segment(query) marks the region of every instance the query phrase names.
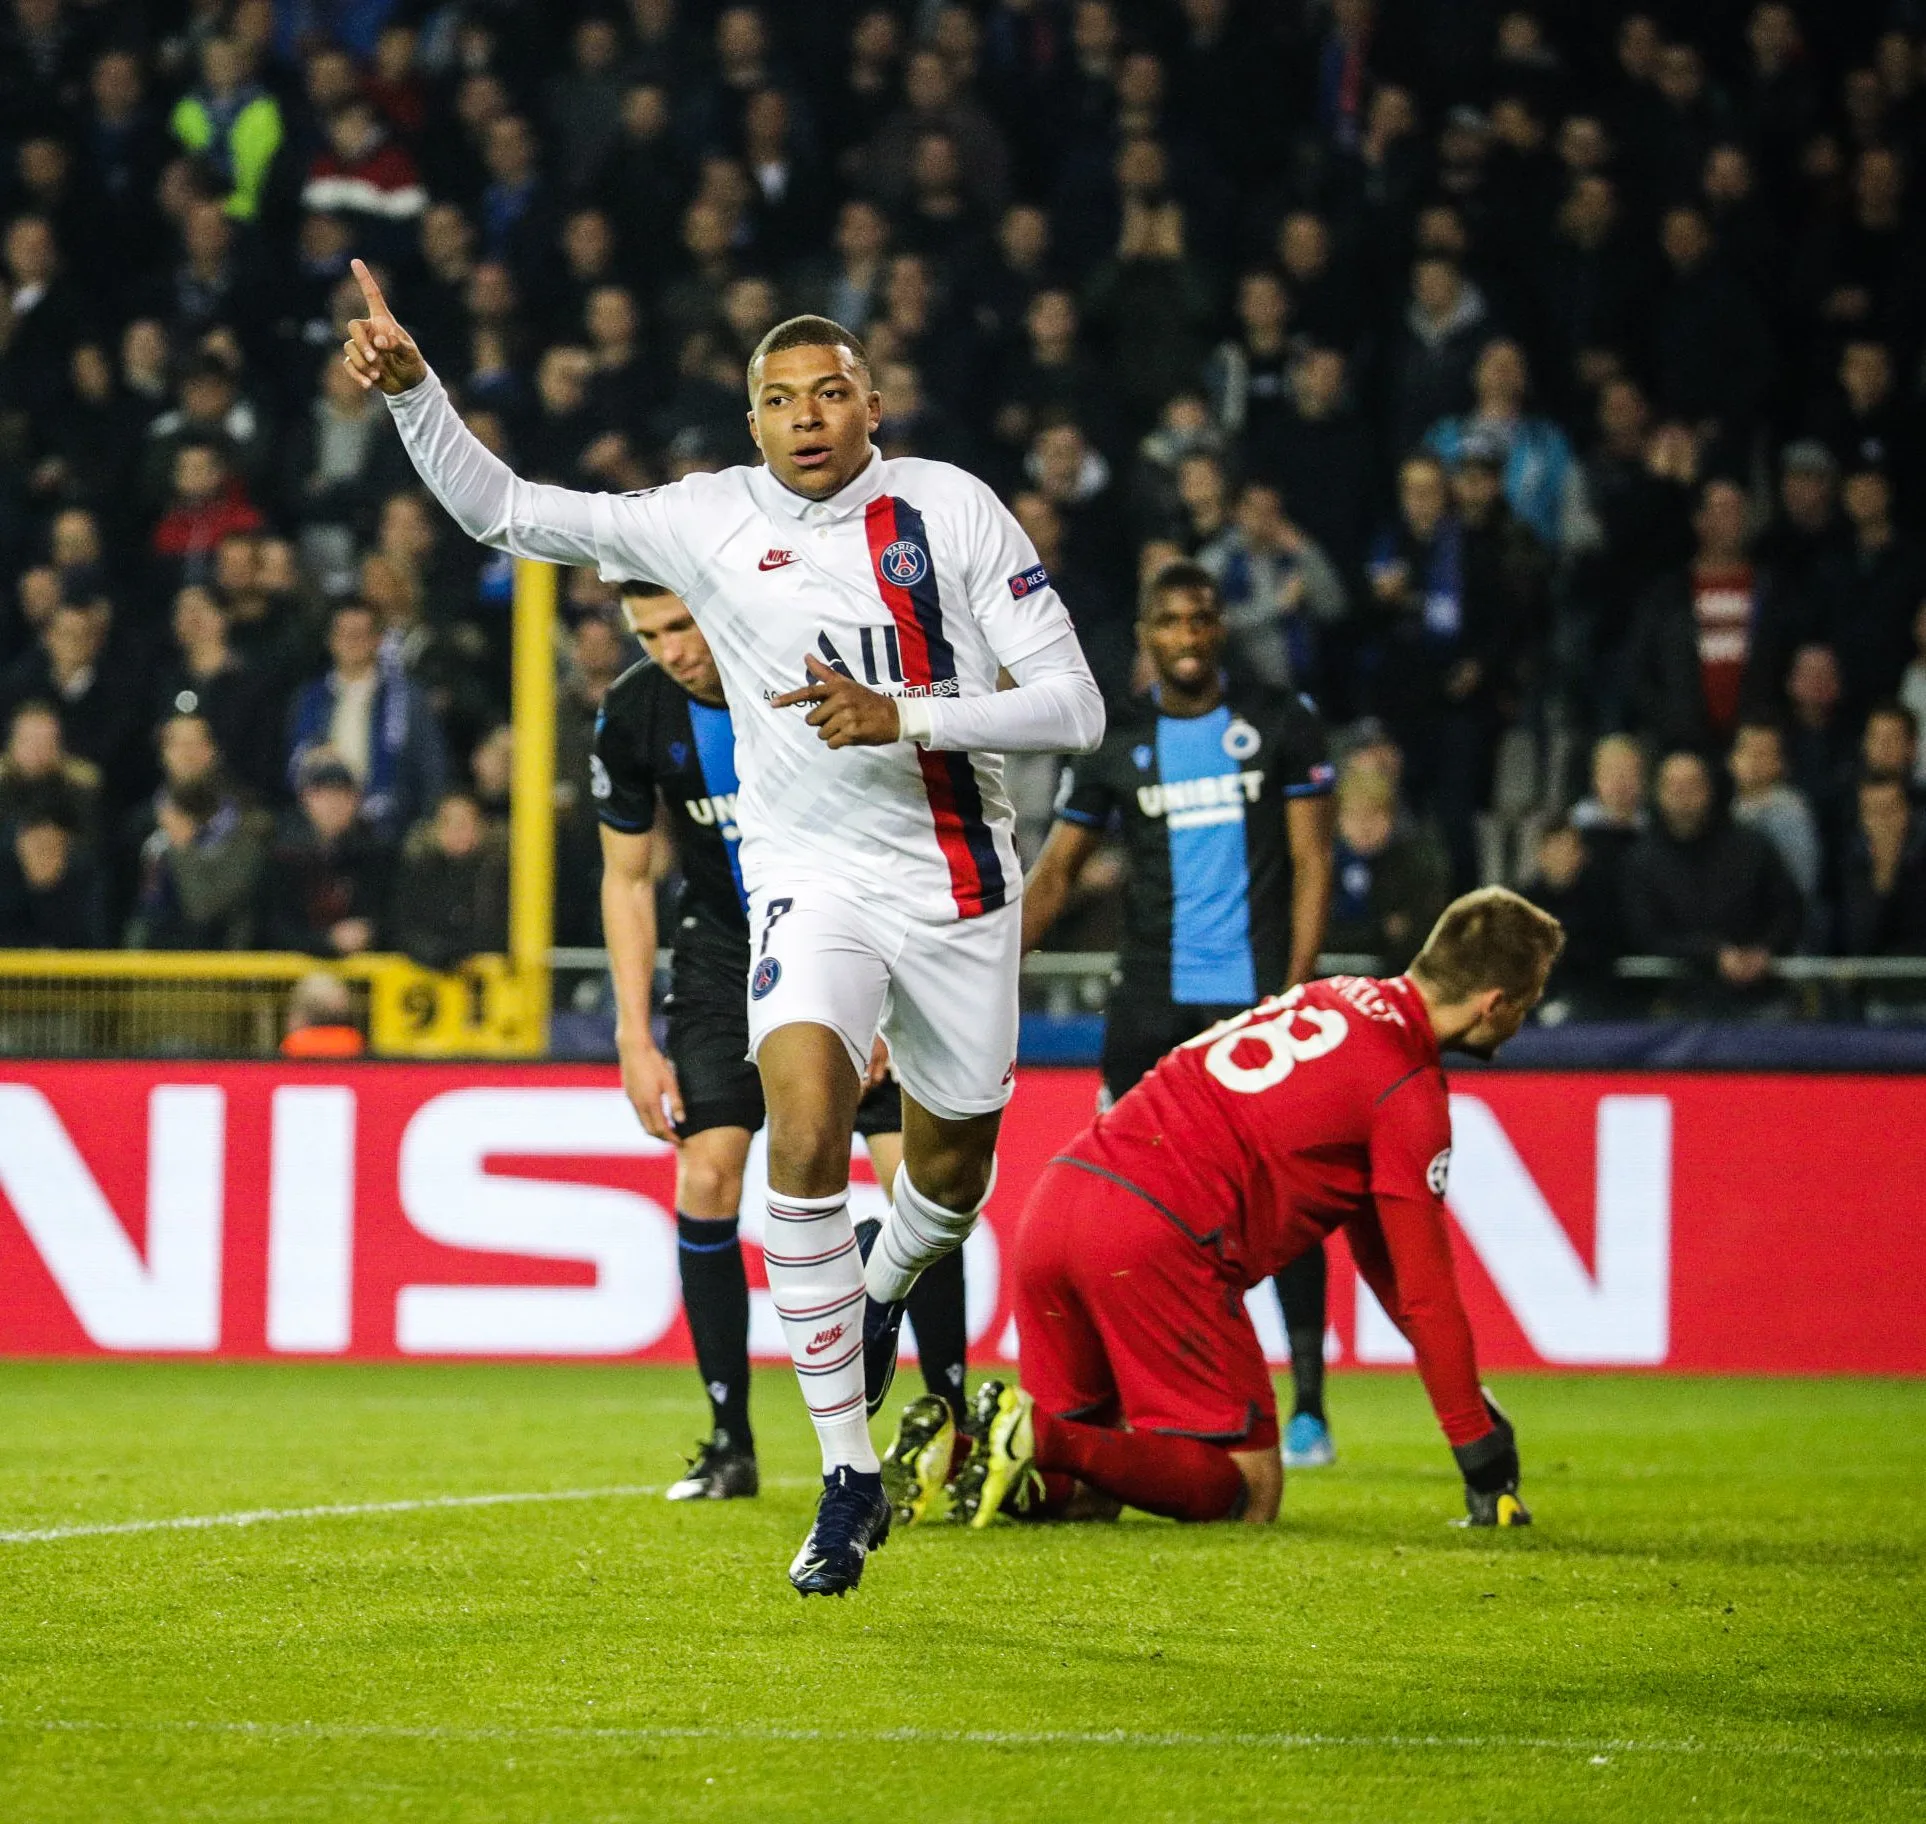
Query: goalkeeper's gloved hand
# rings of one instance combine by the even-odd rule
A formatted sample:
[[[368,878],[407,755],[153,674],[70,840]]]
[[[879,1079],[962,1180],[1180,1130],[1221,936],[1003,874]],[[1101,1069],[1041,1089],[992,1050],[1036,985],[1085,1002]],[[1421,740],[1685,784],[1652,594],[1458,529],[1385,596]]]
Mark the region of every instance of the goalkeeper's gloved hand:
[[[1487,1390],[1480,1389],[1494,1429],[1472,1443],[1452,1447],[1464,1481],[1468,1518],[1466,1523],[1474,1527],[1530,1525],[1532,1517],[1518,1496],[1520,1469],[1514,1427]]]

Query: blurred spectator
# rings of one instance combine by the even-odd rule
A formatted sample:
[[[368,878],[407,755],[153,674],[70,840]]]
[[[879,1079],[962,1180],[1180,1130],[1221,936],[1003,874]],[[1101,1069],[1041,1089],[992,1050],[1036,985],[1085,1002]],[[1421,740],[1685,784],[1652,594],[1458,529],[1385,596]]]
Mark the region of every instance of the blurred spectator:
[[[1717,807],[1710,768],[1698,752],[1674,751],[1660,765],[1656,792],[1657,822],[1627,857],[1624,876],[1624,914],[1628,941],[1634,953],[1679,958],[1696,965],[1703,974],[1682,999],[1712,1005],[1740,1005],[1763,998],[1771,960],[1795,950],[1806,914],[1797,888],[1772,845],[1763,835],[1732,822]]]
[[[98,767],[65,751],[61,719],[51,705],[30,698],[13,710],[7,725],[5,750],[0,755],[0,831],[39,821],[52,821],[89,841],[98,834],[101,779]]]
[[[65,747],[97,768],[111,791],[121,784],[120,770],[138,713],[132,682],[121,655],[108,646],[106,617],[97,611],[62,602],[51,612],[38,643],[0,676],[0,715],[30,700],[48,703],[60,717]]]
[[[1914,653],[1905,670],[1898,692],[1898,701],[1912,714],[1915,731],[1926,724],[1926,601],[1922,601],[1914,613],[1912,625]],[[1926,748],[1921,748],[1915,763],[1913,781],[1915,787],[1926,787]]]
[[[1417,799],[1442,825],[1457,891],[1467,890],[1479,876],[1475,821],[1487,794],[1498,724],[1500,687],[1508,683],[1537,609],[1535,579],[1522,546],[1514,549],[1504,527],[1490,516],[1500,506],[1497,452],[1480,447],[1471,453],[1463,469],[1480,469],[1483,479],[1477,498],[1484,521],[1469,538],[1442,465],[1429,453],[1410,457],[1399,472],[1399,521],[1379,537],[1368,570],[1375,619],[1376,703],[1405,752],[1427,757]]]
[[[1727,762],[1734,788],[1731,809],[1735,821],[1767,837],[1809,907],[1816,906],[1821,889],[1824,855],[1819,828],[1811,806],[1788,782],[1783,737],[1776,723],[1756,722],[1739,726]]]
[[[1238,672],[1276,689],[1315,690],[1318,685],[1320,626],[1340,621],[1349,607],[1345,588],[1324,551],[1286,516],[1276,488],[1254,481],[1241,490],[1234,522],[1201,548],[1197,560],[1218,579],[1229,629],[1228,657]]]
[[[1757,557],[1784,585],[1793,599],[1809,608],[1819,594],[1820,578],[1842,554],[1848,538],[1838,510],[1838,466],[1825,444],[1805,438],[1787,446],[1781,455],[1777,514],[1755,545]]]
[[[1540,1016],[1546,1023],[1570,1017],[1599,1017],[1616,1007],[1619,998],[1614,991],[1613,963],[1623,949],[1618,877],[1594,853],[1587,834],[1570,821],[1549,827],[1539,838],[1534,862],[1522,886],[1532,899],[1564,924],[1566,944],[1548,982]]]
[[[1398,828],[1396,786],[1380,771],[1352,766],[1346,770],[1338,786],[1332,903],[1326,941],[1332,951],[1378,956],[1386,973],[1402,969],[1419,948],[1451,896],[1446,858],[1419,830]]]
[[[1206,381],[1215,418],[1226,438],[1243,438],[1255,462],[1267,467],[1273,464],[1290,392],[1291,334],[1291,302],[1280,276],[1265,267],[1244,273],[1236,288],[1237,333],[1219,344],[1208,365]]]
[[[1906,663],[1911,643],[1911,620],[1926,589],[1926,560],[1917,543],[1894,526],[1891,482],[1881,469],[1867,466],[1849,469],[1841,489],[1850,538],[1817,567],[1813,580],[1813,633],[1833,648],[1840,663],[1847,715],[1856,720],[1876,697],[1889,694]]]
[[[1849,334],[1840,352],[1835,385],[1822,395],[1812,414],[1812,433],[1829,447],[1841,469],[1881,468],[1893,479],[1902,502],[1909,511],[1917,511],[1921,503],[1921,434],[1916,423],[1916,408],[1899,392],[1893,352],[1886,342],[1870,335]]]
[[[203,41],[200,51],[200,81],[175,107],[170,124],[175,138],[206,167],[213,180],[226,192],[225,208],[230,215],[244,220],[256,217],[285,128],[277,101],[249,77],[244,50],[232,37],[212,36]]]
[[[231,473],[222,449],[211,440],[181,443],[173,459],[172,493],[154,529],[151,544],[167,583],[205,582],[211,575],[214,550],[221,540],[235,534],[259,531],[266,521],[250,500],[240,479]]]
[[[1262,438],[1246,437],[1246,452],[1258,476],[1278,482],[1287,511],[1328,554],[1342,575],[1352,574],[1361,566],[1370,526],[1370,501],[1375,480],[1369,427],[1352,394],[1345,355],[1334,346],[1304,346],[1290,367],[1288,393],[1268,446]]]
[[[1917,770],[1920,750],[1919,723],[1911,710],[1901,702],[1890,699],[1874,706],[1864,723],[1859,755],[1862,772],[1865,776],[1897,778],[1910,789]]]
[[[378,396],[358,386],[338,356],[331,355],[322,366],[319,388],[307,418],[287,442],[284,494],[302,529],[302,548],[324,578],[324,584],[338,591],[352,574],[355,549],[371,530],[373,502],[413,482],[413,473]]]
[[[1593,748],[1590,771],[1591,794],[1574,806],[1569,820],[1585,841],[1588,852],[1615,881],[1624,858],[1648,827],[1644,753],[1636,739],[1617,733],[1600,739]]]
[[[1413,448],[1430,425],[1463,411],[1472,399],[1471,377],[1479,349],[1488,333],[1489,319],[1483,295],[1451,259],[1430,254],[1414,263],[1411,279],[1411,301],[1403,322],[1403,333],[1392,353],[1389,402],[1390,450],[1399,458]]]
[[[1583,478],[1564,433],[1549,419],[1527,416],[1523,410],[1529,382],[1524,352],[1517,342],[1502,337],[1484,344],[1473,372],[1474,405],[1469,413],[1437,422],[1426,435],[1425,444],[1453,468],[1473,443],[1493,448],[1501,455],[1505,493],[1512,512],[1547,546],[1561,549],[1589,541],[1593,534],[1583,492]]]
[[[1739,457],[1755,427],[1773,377],[1773,347],[1760,300],[1722,262],[1703,211],[1682,205],[1667,211],[1661,222],[1660,247],[1669,274],[1660,286],[1652,317],[1658,400],[1662,410],[1689,422],[1727,457]]]
[[[298,780],[309,754],[324,746],[363,796],[357,808],[370,824],[386,833],[406,829],[440,797],[446,764],[440,732],[422,695],[399,669],[380,663],[380,631],[375,613],[362,603],[340,605],[330,618],[328,646],[332,669],[302,687],[295,697],[290,720],[289,777]]]
[[[51,224],[40,215],[22,214],[8,223],[0,247],[7,284],[6,335],[0,338],[0,401],[8,409],[38,416],[55,408],[84,317],[81,302],[63,273],[60,253]]]
[[[347,983],[337,976],[317,970],[301,977],[290,992],[285,1035],[279,1049],[284,1058],[333,1060],[363,1056],[367,1042],[354,1018],[353,997]]]
[[[273,849],[264,884],[261,936],[266,947],[325,956],[350,956],[377,948],[383,935],[381,920],[390,885],[393,851],[360,819],[361,794],[352,771],[326,751],[311,754],[298,775],[297,810],[286,818]]]
[[[1118,155],[1119,175],[1125,197],[1115,247],[1091,272],[1083,290],[1090,321],[1105,351],[1131,429],[1141,430],[1154,420],[1159,405],[1173,393],[1193,383],[1206,355],[1205,331],[1213,316],[1213,294],[1209,276],[1192,255],[1185,208],[1165,192],[1164,153],[1155,140],[1128,141]]]
[[[1842,711],[1842,687],[1837,660],[1830,647],[1809,643],[1796,650],[1788,674],[1785,697],[1791,714],[1787,730],[1788,777],[1813,808],[1823,827],[1833,824],[1853,758],[1854,734]]]
[[[1779,601],[1774,578],[1750,561],[1749,503],[1737,482],[1714,478],[1702,487],[1693,523],[1696,547],[1688,566],[1656,583],[1639,606],[1630,656],[1632,707],[1639,731],[1665,748],[1690,747],[1705,752],[1729,739],[1743,713],[1770,705],[1771,680],[1777,676],[1790,605]]]
[[[258,796],[274,791],[279,768],[273,709],[266,684],[254,667],[235,653],[229,639],[227,617],[211,588],[191,584],[176,595],[172,623],[174,654],[162,664],[155,699],[155,721],[175,715],[204,717],[216,744],[232,766],[236,780]]]
[[[621,131],[625,99],[622,67],[622,42],[613,19],[593,16],[577,21],[571,39],[571,68],[549,80],[545,89],[545,113],[560,152],[559,170],[564,183],[573,191],[584,187],[602,163]]]
[[[156,808],[156,826],[140,852],[140,881],[134,912],[126,931],[129,948],[174,950],[234,950],[252,947],[260,876],[266,861],[272,824],[266,813],[246,809],[212,778],[196,783],[163,787]]]
[[[1837,945],[1842,954],[1926,956],[1926,824],[1913,808],[1902,781],[1877,774],[1863,779],[1857,788],[1856,827],[1845,861]]]
[[[471,955],[504,950],[507,941],[508,873],[505,835],[488,828],[476,799],[464,790],[443,795],[431,820],[413,831],[402,849],[387,927],[388,941],[425,967],[445,971]]]
[[[43,810],[0,834],[0,948],[39,949],[98,949],[108,943],[98,873],[93,857],[68,825]]]
[[[404,251],[413,239],[412,228],[428,202],[412,157],[403,145],[390,137],[371,98],[357,94],[340,103],[326,124],[326,144],[309,166],[301,202],[308,211],[343,216],[365,258],[395,257]]]

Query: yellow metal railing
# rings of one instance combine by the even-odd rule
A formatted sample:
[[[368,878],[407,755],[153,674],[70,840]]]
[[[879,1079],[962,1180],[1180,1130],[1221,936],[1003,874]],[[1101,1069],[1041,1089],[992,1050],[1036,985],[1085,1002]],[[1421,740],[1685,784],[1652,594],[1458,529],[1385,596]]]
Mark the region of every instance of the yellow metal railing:
[[[329,963],[296,952],[229,953],[0,951],[0,1055],[45,1057],[112,1056],[263,1057],[275,1055],[285,1028],[288,999],[297,980],[319,969],[347,981],[373,1054],[394,1057],[523,1057],[540,1055],[546,1043],[547,971],[540,968],[531,994],[528,976],[504,956],[477,956],[451,972],[429,971],[398,955],[373,955]]]

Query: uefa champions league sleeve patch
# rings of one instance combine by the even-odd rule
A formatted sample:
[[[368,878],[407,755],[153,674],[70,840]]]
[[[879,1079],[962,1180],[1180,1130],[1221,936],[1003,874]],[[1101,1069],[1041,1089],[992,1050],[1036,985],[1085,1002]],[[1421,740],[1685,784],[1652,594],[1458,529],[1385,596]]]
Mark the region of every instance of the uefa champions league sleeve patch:
[[[780,962],[773,956],[764,956],[755,965],[751,980],[751,998],[759,1001],[765,998],[777,986],[781,973]]]
[[[1448,1146],[1435,1155],[1429,1164],[1426,1174],[1427,1186],[1435,1197],[1443,1198],[1447,1193],[1452,1149]]]
[[[1046,566],[1040,563],[1030,569],[1008,579],[1008,587],[1013,598],[1021,599],[1034,592],[1050,585]]]

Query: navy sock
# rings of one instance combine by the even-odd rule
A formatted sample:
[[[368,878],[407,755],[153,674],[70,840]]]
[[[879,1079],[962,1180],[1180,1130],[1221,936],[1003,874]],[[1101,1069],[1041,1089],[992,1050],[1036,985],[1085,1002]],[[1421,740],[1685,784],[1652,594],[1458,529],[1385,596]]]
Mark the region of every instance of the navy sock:
[[[1274,1275],[1290,1348],[1294,1393],[1294,1413],[1307,1413],[1322,1422],[1325,1417],[1323,1396],[1325,1369],[1323,1351],[1326,1322],[1327,1262],[1322,1244],[1309,1248]]]
[[[906,1302],[906,1313],[916,1341],[922,1374],[928,1391],[948,1403],[959,1426],[964,1416],[967,1339],[963,1250],[959,1247],[923,1271],[913,1286]]]
[[[737,1449],[754,1450],[748,1407],[749,1381],[748,1339],[749,1299],[736,1219],[698,1219],[677,1213],[678,1257],[685,1310],[699,1367],[711,1405],[713,1429]]]

